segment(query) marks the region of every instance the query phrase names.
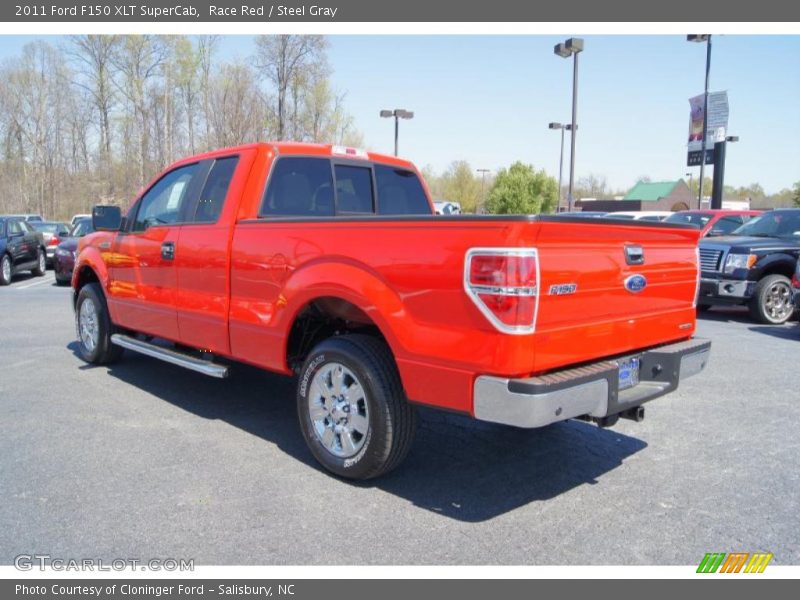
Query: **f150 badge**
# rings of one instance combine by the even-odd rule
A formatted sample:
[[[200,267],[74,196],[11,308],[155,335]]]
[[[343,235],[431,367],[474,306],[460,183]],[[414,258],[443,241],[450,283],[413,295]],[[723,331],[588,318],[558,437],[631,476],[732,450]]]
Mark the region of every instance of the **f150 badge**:
[[[642,275],[638,274],[635,274],[628,277],[624,280],[624,285],[625,289],[632,293],[638,293],[645,289],[647,282],[646,278]]]
[[[563,295],[574,294],[577,289],[577,284],[573,283],[569,283],[565,284],[554,284],[550,286],[548,291],[549,295]]]

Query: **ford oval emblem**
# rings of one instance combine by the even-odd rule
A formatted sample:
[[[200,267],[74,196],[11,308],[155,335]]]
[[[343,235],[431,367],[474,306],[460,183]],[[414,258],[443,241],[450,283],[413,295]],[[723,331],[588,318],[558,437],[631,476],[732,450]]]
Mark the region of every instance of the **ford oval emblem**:
[[[637,293],[642,291],[647,286],[647,279],[643,275],[635,274],[628,277],[624,280],[624,286],[629,292],[633,293]]]

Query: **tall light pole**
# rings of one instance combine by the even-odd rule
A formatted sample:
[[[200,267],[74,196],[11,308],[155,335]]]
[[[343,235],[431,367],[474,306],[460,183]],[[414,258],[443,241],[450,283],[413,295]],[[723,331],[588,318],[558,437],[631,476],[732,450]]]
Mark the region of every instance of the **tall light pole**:
[[[555,122],[551,122],[548,126],[551,130],[561,130],[561,139],[559,163],[558,201],[558,204],[556,208],[556,213],[561,206],[562,190],[563,157],[564,143],[564,131],[566,130],[571,131],[572,127],[571,124],[563,124]]]
[[[707,46],[706,51],[705,84],[704,91],[703,129],[702,136],[702,145],[699,182],[698,197],[698,208],[701,208],[702,202],[704,171],[704,167],[706,160],[707,128],[709,84],[711,53],[712,46],[710,34],[694,34],[692,35],[687,35],[687,41],[698,43],[706,42]]]
[[[572,211],[573,201],[576,131],[578,78],[578,54],[584,50],[584,40],[581,38],[569,38],[565,42],[554,45],[554,53],[563,58],[567,58],[573,55],[573,73],[572,108],[571,130],[570,173],[568,195],[568,211]]]
[[[693,181],[693,174],[692,172],[688,172],[684,175],[687,176],[689,178],[689,182],[690,194],[691,192],[691,188]]]
[[[481,200],[480,207],[482,210],[485,206],[485,177],[487,173],[491,172],[490,169],[480,168],[475,171],[481,174]]]
[[[398,147],[399,125],[399,119],[412,119],[414,115],[413,111],[408,111],[404,109],[396,109],[392,110],[380,110],[380,117],[385,118],[389,118],[394,117],[394,155],[398,157]]]

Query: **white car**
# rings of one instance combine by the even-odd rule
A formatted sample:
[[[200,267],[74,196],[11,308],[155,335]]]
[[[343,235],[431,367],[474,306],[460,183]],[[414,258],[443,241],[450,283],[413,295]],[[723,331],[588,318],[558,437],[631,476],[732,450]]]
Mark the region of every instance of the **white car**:
[[[78,220],[85,218],[91,218],[92,214],[77,214],[72,217],[70,224],[71,227],[74,227]]]
[[[461,213],[461,207],[458,202],[444,201],[435,201],[434,203],[435,213],[438,215],[453,215]]]
[[[604,216],[608,218],[615,218],[631,220],[658,221],[662,221],[674,213],[670,211],[622,211],[618,212],[610,212]]]

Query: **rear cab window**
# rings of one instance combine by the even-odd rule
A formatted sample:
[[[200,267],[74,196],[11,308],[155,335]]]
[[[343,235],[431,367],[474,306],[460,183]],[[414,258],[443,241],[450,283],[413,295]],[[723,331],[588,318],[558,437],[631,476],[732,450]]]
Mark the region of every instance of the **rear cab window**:
[[[259,216],[322,217],[372,215],[432,215],[430,203],[418,175],[414,171],[398,167],[364,161],[347,161],[318,157],[283,156],[278,158],[272,169],[264,196]]]
[[[264,216],[333,217],[334,213],[334,201],[333,180],[330,160],[325,158],[289,157],[279,157],[272,170],[260,213]]]
[[[430,204],[421,182],[417,174],[409,170],[386,165],[376,164],[374,168],[379,200],[379,214],[384,215],[431,215],[431,210]]]

